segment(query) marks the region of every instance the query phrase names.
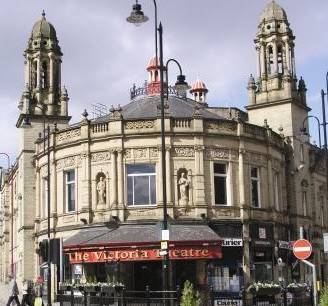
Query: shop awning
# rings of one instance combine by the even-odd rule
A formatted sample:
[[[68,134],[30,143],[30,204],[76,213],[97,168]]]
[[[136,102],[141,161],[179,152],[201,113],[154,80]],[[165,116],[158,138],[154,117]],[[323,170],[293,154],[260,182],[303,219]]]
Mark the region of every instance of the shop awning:
[[[151,260],[161,260],[160,250],[161,230],[160,224],[147,224],[139,225],[136,224],[132,225],[123,225],[116,227],[98,227],[80,230],[78,233],[64,240],[64,252],[69,255],[69,261],[72,263],[87,262],[102,262],[118,260],[122,261]],[[222,239],[207,225],[199,224],[172,224],[169,226],[170,234],[169,249],[171,259],[191,259],[218,258],[222,257],[221,250]]]

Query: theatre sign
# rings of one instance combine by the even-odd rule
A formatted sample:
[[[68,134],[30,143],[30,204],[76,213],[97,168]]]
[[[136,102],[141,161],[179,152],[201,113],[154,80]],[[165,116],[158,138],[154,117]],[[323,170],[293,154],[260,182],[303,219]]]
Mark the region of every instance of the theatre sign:
[[[80,250],[69,252],[67,253],[70,264],[85,263],[109,262],[111,261],[147,261],[162,260],[163,258],[160,254],[161,249],[137,248],[131,248],[127,249],[119,249],[97,250],[92,251],[88,250]],[[200,246],[171,246],[169,250],[169,256],[171,260],[182,260],[191,259],[195,260],[200,259],[217,259],[222,257],[221,247],[217,245],[202,245]]]

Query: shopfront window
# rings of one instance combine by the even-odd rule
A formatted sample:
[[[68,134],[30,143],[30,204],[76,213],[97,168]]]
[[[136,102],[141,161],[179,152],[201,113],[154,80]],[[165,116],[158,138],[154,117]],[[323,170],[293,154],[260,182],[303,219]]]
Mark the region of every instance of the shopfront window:
[[[132,206],[145,205],[152,205],[156,204],[156,176],[155,165],[149,164],[140,164],[138,165],[127,165],[127,191],[128,205]]]
[[[251,170],[251,196],[252,206],[256,208],[259,208],[260,206],[260,193],[259,168],[256,167],[252,167]]]
[[[69,170],[64,173],[65,179],[65,196],[66,208],[67,212],[75,211],[76,207],[75,194],[75,170]]]
[[[272,249],[270,248],[255,248],[254,253],[254,257],[255,281],[265,281],[263,282],[271,281],[273,280],[272,261]]]
[[[227,205],[227,165],[222,163],[215,163],[214,166],[214,180],[215,200],[215,204],[218,205]]]
[[[237,264],[233,267],[210,264],[208,268],[208,282],[215,292],[222,292],[239,293],[241,288],[242,278],[239,273],[239,269]]]

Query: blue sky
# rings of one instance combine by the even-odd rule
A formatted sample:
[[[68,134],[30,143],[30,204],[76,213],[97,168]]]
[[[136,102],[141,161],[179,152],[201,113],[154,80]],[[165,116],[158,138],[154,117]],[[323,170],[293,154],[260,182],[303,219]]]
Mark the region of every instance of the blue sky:
[[[124,21],[130,12],[133,1],[127,0],[116,1],[102,0],[93,1],[87,0],[1,0],[0,21],[0,104],[3,110],[0,114],[0,152],[10,153],[12,161],[17,156],[19,141],[18,132],[15,126],[18,115],[17,105],[24,86],[23,53],[33,25],[41,16],[42,9],[46,11],[46,18],[55,26],[60,44],[64,54],[62,68],[62,84],[67,86],[70,98],[69,112],[73,117],[72,122],[80,121],[80,115],[86,107],[91,114],[91,104],[100,103],[110,105],[125,104],[129,102],[129,90],[133,83],[141,85],[147,77],[145,68],[148,60],[154,53],[153,8],[151,0],[139,0],[145,13],[151,19],[148,23],[138,28]],[[253,41],[262,10],[269,1],[265,0],[178,0],[158,0],[159,20],[162,20],[164,28],[164,57],[175,57],[181,64],[188,82],[192,83],[198,77],[204,81],[209,89],[208,103],[213,106],[234,106],[242,108],[247,104],[247,80],[250,73],[256,74],[256,55]],[[286,10],[289,21],[296,37],[296,53],[297,75],[305,79],[308,90],[308,104],[313,110],[313,114],[321,116],[320,88],[325,88],[325,75],[328,68],[328,39],[326,32],[328,0],[282,0],[277,2]],[[176,72],[173,68],[169,73],[172,83]],[[6,166],[6,160],[0,156],[0,166]]]

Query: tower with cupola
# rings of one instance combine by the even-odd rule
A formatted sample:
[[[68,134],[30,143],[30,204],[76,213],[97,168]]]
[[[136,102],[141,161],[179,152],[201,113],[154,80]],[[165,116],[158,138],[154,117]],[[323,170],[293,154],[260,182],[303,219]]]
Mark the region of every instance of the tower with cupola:
[[[248,92],[249,102],[247,108],[249,116],[249,121],[254,124],[263,125],[264,119],[267,119],[268,124],[273,130],[278,131],[282,126],[285,136],[293,137],[298,136],[304,119],[310,109],[306,105],[306,88],[304,80],[302,78],[298,81],[296,73],[295,54],[295,37],[288,21],[286,13],[275,1],[271,1],[265,8],[261,15],[260,21],[254,42],[255,44],[257,59],[257,74],[255,78],[251,75],[248,81]]]
[[[70,119],[68,115],[68,94],[65,87],[61,88],[61,71],[62,55],[54,26],[48,22],[43,12],[40,20],[35,23],[24,54],[25,60],[25,84],[21,98],[18,104],[19,114],[16,126],[19,130],[20,144],[17,165],[19,173],[15,198],[17,198],[18,204],[17,216],[12,217],[18,219],[17,248],[17,254],[20,259],[17,263],[17,277],[21,279],[33,279],[36,272],[37,260],[33,260],[36,255],[35,243],[38,239],[34,234],[39,221],[36,217],[36,204],[40,198],[41,191],[35,189],[35,178],[47,180],[45,166],[34,163],[35,151],[35,142],[41,137],[47,136],[46,132],[48,124],[52,135],[58,130],[67,127]],[[49,205],[56,205],[53,195]],[[51,215],[51,223],[55,222],[55,216]],[[50,178],[55,169],[51,166]],[[52,161],[54,154],[49,152]],[[45,147],[44,155],[48,154]],[[56,183],[53,181],[51,187]]]

